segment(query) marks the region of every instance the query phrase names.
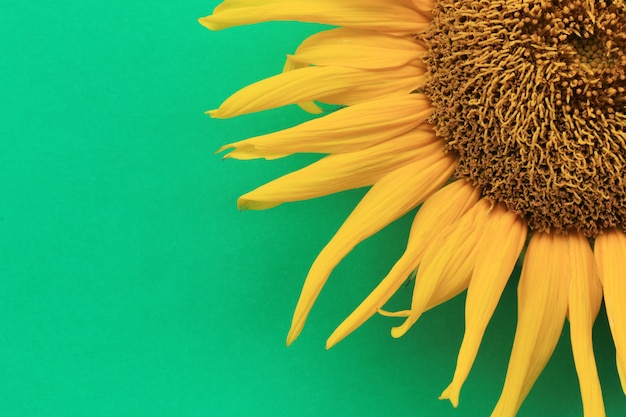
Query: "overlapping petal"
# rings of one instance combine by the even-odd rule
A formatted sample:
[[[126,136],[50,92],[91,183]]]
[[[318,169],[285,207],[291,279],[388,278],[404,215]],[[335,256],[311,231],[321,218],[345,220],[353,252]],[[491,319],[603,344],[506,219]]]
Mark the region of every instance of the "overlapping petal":
[[[296,153],[338,153],[359,151],[410,131],[419,126],[431,115],[432,111],[429,100],[423,94],[399,95],[370,101],[344,108],[320,118],[311,120],[291,128],[276,132],[243,140],[223,146],[218,152],[233,149],[226,157],[239,159],[249,159],[260,158],[273,159]],[[417,142],[434,135],[433,130],[426,125],[411,133]]]
[[[600,383],[597,371],[593,348],[592,333],[593,325],[598,314],[602,300],[602,287],[599,279],[593,254],[587,238],[579,233],[572,232],[569,236],[569,249],[571,265],[571,279],[568,303],[568,316],[570,324],[570,333],[572,349],[582,397],[584,414],[588,417],[605,417],[605,412]]]
[[[383,33],[343,28],[336,28],[330,30],[317,33],[309,37],[301,44],[293,55],[288,55],[288,59],[303,65],[332,66],[339,66],[363,69],[382,69],[398,67],[410,64],[424,68],[426,64],[417,60],[425,54],[425,46],[412,36],[395,36]]]
[[[351,105],[395,94],[408,94],[423,84],[423,69],[407,66],[392,70],[371,71],[344,67],[334,66],[330,67],[307,67],[285,72],[262,80],[247,86],[233,94],[216,109],[206,112],[213,118],[227,118],[259,111],[315,100],[330,104]]]
[[[416,214],[411,230],[406,250],[388,274],[349,317],[345,319],[329,338],[327,342],[327,348],[332,347],[357,328],[378,311],[391,297],[408,277],[418,266],[422,259],[424,253],[432,241],[441,235],[442,231],[471,208],[478,199],[478,190],[466,181],[460,180],[452,183],[443,188],[427,199]]]
[[[271,21],[291,20],[326,24],[345,27],[381,31],[388,33],[413,34],[419,33],[428,27],[430,17],[427,12],[415,7],[413,3],[402,0],[388,0],[384,1],[376,0],[270,0],[259,1],[247,0],[226,0],[215,8],[212,15],[199,19],[201,24],[212,30],[221,30],[229,27]]]
[[[614,229],[609,229],[595,239],[594,252],[600,279],[602,283],[607,315],[616,350],[616,360],[623,391],[626,393],[626,350],[626,301],[626,255],[626,235],[621,231]]]
[[[432,137],[430,142],[421,143],[414,140],[414,135],[405,135],[359,151],[330,155],[302,169],[295,171],[262,186],[240,197],[238,204],[240,209],[264,209],[273,207],[282,203],[310,199],[346,190],[372,185],[389,172],[396,170],[409,163],[423,158],[427,155],[442,154],[444,149],[443,143],[437,137]]]
[[[491,205],[486,199],[482,199],[458,220],[447,228],[438,239],[433,242],[425,252],[423,261],[417,273],[410,310],[404,323],[399,326],[392,328],[391,335],[396,338],[403,336],[429,307],[433,298],[440,297],[446,299],[453,294],[442,294],[441,287],[442,283],[448,280],[465,283],[469,280],[475,260],[477,244],[479,242],[482,231],[481,227],[490,209]]]
[[[441,395],[440,399],[449,399],[454,407],[458,405],[460,390],[472,366],[485,331],[499,301],[502,293],[514,268],[519,255],[525,243],[527,232],[527,226],[525,221],[514,213],[506,209],[502,204],[497,204],[488,215],[482,227],[483,234],[480,240],[476,259],[466,298],[465,325],[465,333],[458,357],[457,365],[452,382]]]
[[[445,183],[456,167],[456,159],[453,155],[436,154],[406,165],[386,175],[377,182],[364,197],[330,241],[320,253],[314,262],[305,281],[301,295],[296,308],[287,340],[288,344],[292,343],[300,333],[310,310],[332,270],[356,245],[377,232],[421,203]]]
[[[511,417],[515,416],[522,402],[551,356],[560,336],[567,312],[571,275],[572,274],[568,238],[564,235],[553,233],[538,232],[533,235],[528,246],[518,287],[518,322],[512,351],[502,393],[491,417]]]

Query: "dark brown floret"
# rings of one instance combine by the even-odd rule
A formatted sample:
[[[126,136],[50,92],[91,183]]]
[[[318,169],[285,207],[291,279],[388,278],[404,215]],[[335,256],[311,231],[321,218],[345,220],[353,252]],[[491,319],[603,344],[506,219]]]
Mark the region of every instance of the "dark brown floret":
[[[456,175],[469,179],[482,190],[485,197],[505,203],[508,208],[524,216],[533,230],[580,230],[591,238],[609,226],[626,230],[626,22],[626,7],[623,1],[568,0],[564,1],[440,0],[433,13],[433,23],[424,38],[430,50],[426,59],[431,75],[426,91],[435,106],[432,121],[439,135],[446,140],[449,149],[459,154],[460,160]]]

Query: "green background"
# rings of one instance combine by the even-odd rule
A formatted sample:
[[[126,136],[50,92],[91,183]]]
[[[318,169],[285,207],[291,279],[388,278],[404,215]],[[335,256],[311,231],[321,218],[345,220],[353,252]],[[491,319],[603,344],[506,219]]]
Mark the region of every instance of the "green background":
[[[358,190],[262,212],[237,212],[236,196],[316,158],[309,155],[274,161],[224,161],[213,153],[220,144],[298,124],[310,117],[293,107],[222,121],[203,115],[240,87],[280,71],[285,54],[319,26],[290,23],[265,24],[213,33],[200,26],[195,19],[210,13],[217,1],[57,1],[15,2],[3,6],[0,43],[0,190],[0,416],[488,416],[498,397],[505,373],[516,321],[515,278],[507,288],[456,410],[436,398],[451,379],[463,329],[463,296],[429,313],[402,340],[391,339],[389,330],[397,321],[377,316],[331,351],[324,351],[325,338],[380,280],[402,251],[411,218],[405,217],[356,249],[335,271],[314,309],[300,339],[287,350],[284,341],[298,294],[310,263],[363,194]],[[566,332],[553,358],[518,415],[522,416],[582,416],[582,410]],[[596,348],[609,416],[625,415],[626,407],[614,367],[614,352],[603,311],[596,326]],[[392,302],[398,307],[408,305],[411,288],[405,288]]]

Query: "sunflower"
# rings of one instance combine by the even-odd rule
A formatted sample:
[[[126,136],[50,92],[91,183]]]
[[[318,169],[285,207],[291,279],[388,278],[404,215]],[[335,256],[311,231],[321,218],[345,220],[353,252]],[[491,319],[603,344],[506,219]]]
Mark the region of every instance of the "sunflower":
[[[297,153],[325,154],[320,160],[244,194],[237,203],[241,209],[263,209],[361,187],[371,188],[315,260],[304,283],[287,339],[289,345],[297,338],[316,299],[334,267],[359,243],[418,206],[404,253],[379,284],[329,338],[326,347],[332,347],[376,313],[404,318],[402,324],[390,330],[393,337],[402,337],[424,312],[466,291],[465,332],[450,385],[440,395],[456,406],[488,323],[517,262],[523,262],[518,288],[518,321],[503,390],[491,416],[514,416],[553,352],[567,318],[570,327],[571,343],[585,417],[606,415],[592,346],[592,327],[604,300],[616,350],[616,359],[621,381],[626,388],[626,233],[626,6],[623,0],[227,0],[199,22],[212,30],[273,20],[315,22],[336,26],[308,37],[286,61],[282,73],[240,89],[209,114],[218,119],[294,104],[319,117],[288,129],[227,144],[219,150],[234,159],[280,158]],[[415,283],[410,307],[406,311],[386,312],[382,307],[411,276]],[[327,111],[324,104],[340,106],[337,111]]]

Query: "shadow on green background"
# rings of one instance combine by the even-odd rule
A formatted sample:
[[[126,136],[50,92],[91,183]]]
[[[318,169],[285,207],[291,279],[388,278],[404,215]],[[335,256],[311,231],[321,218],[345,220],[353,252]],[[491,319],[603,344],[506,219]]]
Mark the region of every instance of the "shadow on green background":
[[[406,337],[395,341],[388,333],[395,320],[376,317],[331,351],[324,351],[324,339],[379,281],[403,250],[411,218],[405,217],[359,247],[336,270],[322,294],[300,339],[289,350],[283,345],[293,309],[309,265],[363,193],[363,189],[263,212],[237,212],[236,196],[314,159],[309,155],[271,162],[221,162],[213,153],[220,144],[294,125],[310,117],[293,107],[222,121],[212,121],[202,112],[217,105],[237,88],[280,71],[284,57],[319,26],[290,23],[266,24],[211,33],[195,21],[212,10],[217,2],[60,1],[51,6],[33,1],[3,7],[3,38],[0,42],[2,90],[0,120],[0,183],[4,196],[0,208],[0,415],[5,416],[453,416],[487,416],[498,398],[513,337],[516,309],[514,281],[507,289],[456,410],[436,398],[451,379],[463,329],[463,296],[427,314]],[[582,416],[582,409],[566,333],[555,355],[518,416]],[[619,388],[605,315],[601,315],[596,330],[598,359],[609,417],[626,414],[626,403]],[[393,301],[398,307],[407,305],[411,290],[407,287]]]

